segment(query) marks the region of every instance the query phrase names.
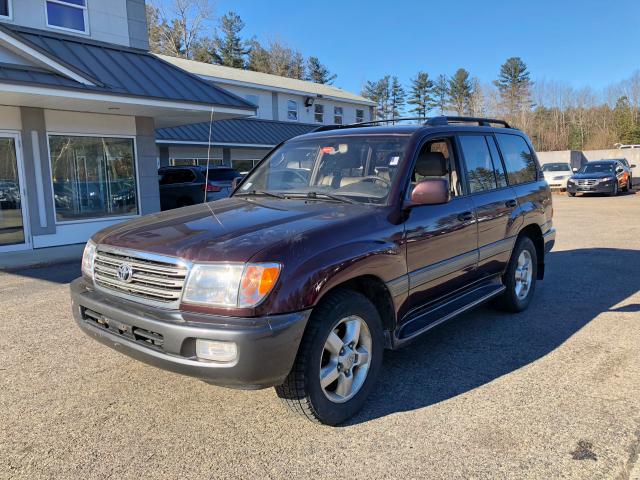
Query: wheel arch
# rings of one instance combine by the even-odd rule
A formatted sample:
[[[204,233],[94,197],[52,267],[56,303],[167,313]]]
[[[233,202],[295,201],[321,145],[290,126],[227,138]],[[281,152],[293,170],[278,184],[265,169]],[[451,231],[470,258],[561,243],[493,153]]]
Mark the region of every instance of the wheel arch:
[[[526,237],[530,238],[536,248],[537,264],[537,274],[536,278],[539,280],[543,280],[544,276],[545,258],[544,240],[542,231],[539,225],[534,223],[527,225],[521,229],[516,240],[516,244],[521,237]]]

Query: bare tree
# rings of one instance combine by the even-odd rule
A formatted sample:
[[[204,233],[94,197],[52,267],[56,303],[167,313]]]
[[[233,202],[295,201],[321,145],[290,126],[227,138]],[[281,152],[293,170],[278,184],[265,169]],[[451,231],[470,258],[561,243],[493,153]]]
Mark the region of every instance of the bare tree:
[[[159,5],[151,5],[156,7],[160,23],[159,37],[160,47],[163,53],[170,55],[189,59],[193,59],[202,32],[211,20],[213,8],[210,0],[173,0],[169,8]]]

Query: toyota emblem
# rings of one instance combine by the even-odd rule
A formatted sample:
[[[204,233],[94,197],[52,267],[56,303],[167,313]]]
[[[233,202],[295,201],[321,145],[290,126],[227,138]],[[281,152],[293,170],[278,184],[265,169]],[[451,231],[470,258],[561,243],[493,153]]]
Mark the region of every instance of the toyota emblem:
[[[124,263],[119,266],[117,270],[117,276],[119,280],[126,283],[130,283],[133,278],[133,270],[131,265]]]

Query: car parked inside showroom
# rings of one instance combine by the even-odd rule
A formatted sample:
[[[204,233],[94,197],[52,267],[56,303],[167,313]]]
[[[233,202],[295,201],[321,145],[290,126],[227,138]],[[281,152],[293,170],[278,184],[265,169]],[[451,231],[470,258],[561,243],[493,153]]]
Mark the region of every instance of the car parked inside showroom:
[[[631,176],[628,170],[617,160],[600,160],[589,162],[586,164],[567,181],[567,191],[570,197],[576,196],[577,193],[604,193],[615,197],[621,191],[628,191],[631,187]]]
[[[551,188],[554,189],[566,190],[568,179],[573,175],[573,171],[571,165],[565,162],[556,162],[552,163],[545,163],[541,168],[545,179]]]
[[[166,210],[188,206],[200,203],[212,201],[228,197],[231,192],[234,179],[242,177],[241,173],[230,167],[217,166],[213,167],[196,166],[177,166],[161,167],[158,171],[161,209]]]

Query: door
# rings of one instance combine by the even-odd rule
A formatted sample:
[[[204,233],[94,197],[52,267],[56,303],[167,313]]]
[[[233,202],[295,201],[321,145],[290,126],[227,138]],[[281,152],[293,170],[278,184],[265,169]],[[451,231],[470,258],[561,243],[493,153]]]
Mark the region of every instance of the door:
[[[6,133],[0,132],[0,252],[4,252],[30,248],[30,237],[29,237],[25,197],[23,163],[20,149],[19,134],[15,133]]]
[[[478,228],[478,250],[479,254],[478,277],[487,277],[503,272],[508,262],[517,234],[516,228],[518,203],[516,190],[508,186],[505,171],[493,136],[482,134],[460,134],[458,138],[470,195],[477,216]]]
[[[452,136],[427,141],[418,157],[411,180],[413,186],[416,182],[429,178],[446,178],[450,181],[452,199],[448,203],[440,205],[425,205],[412,208],[409,213],[405,225],[406,250],[409,282],[409,293],[408,306],[410,310],[416,309],[467,284],[472,279],[477,263],[477,228],[472,200],[461,191],[460,172]]]

